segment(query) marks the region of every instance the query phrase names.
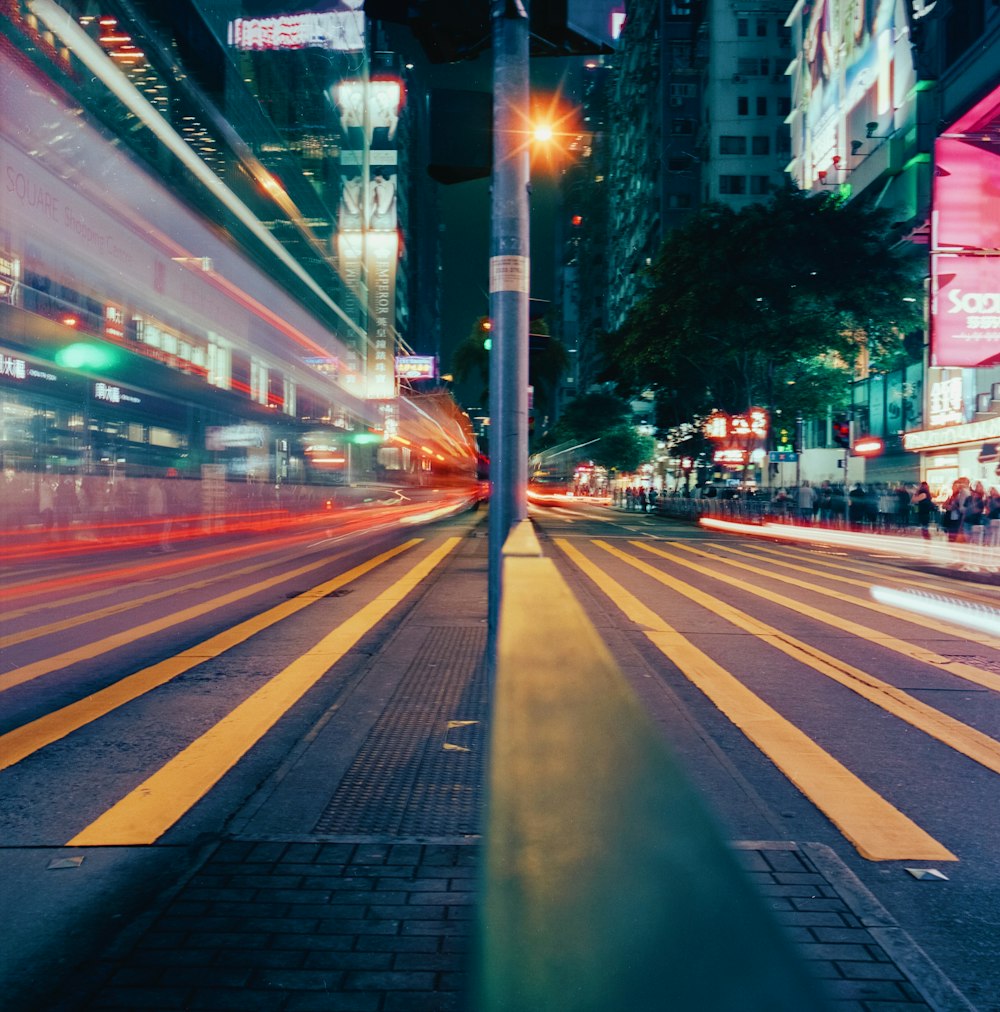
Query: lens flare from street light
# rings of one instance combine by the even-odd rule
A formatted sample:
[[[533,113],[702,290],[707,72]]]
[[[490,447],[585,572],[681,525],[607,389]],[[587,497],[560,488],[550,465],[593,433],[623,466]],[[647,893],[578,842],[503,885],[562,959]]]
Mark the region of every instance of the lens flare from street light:
[[[553,130],[551,125],[547,123],[536,125],[534,132],[534,138],[536,142],[542,143],[546,143],[552,140],[553,136]]]

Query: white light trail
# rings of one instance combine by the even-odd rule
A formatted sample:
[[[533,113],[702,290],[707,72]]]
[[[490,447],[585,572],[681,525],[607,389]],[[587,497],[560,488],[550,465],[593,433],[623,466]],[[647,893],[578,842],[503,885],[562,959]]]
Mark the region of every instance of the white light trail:
[[[1000,611],[987,606],[960,602],[941,596],[915,591],[904,591],[879,586],[871,587],[871,595],[875,601],[894,607],[941,620],[995,636],[1000,635]]]

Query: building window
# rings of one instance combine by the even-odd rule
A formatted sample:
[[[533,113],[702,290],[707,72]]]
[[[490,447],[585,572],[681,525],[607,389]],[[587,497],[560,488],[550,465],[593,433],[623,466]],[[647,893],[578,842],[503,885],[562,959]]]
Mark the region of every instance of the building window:
[[[692,206],[692,195],[684,193],[677,194],[668,194],[668,207],[675,209],[690,209]]]
[[[747,148],[746,137],[735,135],[721,135],[719,139],[719,153],[722,155],[741,155],[746,154]]]
[[[729,195],[746,193],[746,177],[741,175],[720,175],[719,180],[719,193]]]
[[[749,20],[746,18],[739,18],[737,21],[737,33],[738,37],[747,37],[749,34]]]
[[[769,72],[769,58],[742,57],[737,59],[737,74],[741,76],[766,76]]]
[[[757,37],[767,37],[767,18],[756,18],[756,33]]]
[[[671,122],[671,134],[682,134],[689,135],[695,133],[695,121],[690,118],[674,118]]]
[[[791,111],[791,100],[789,96],[779,96],[777,99],[777,114],[783,118],[788,116]]]
[[[766,96],[758,96],[756,99],[756,112],[757,116],[766,116],[767,114],[768,100]]]
[[[770,155],[770,149],[769,136],[754,136],[752,139],[752,146],[751,150],[753,155]]]
[[[770,181],[770,177],[763,175],[754,175],[750,177],[750,193],[754,195],[764,195],[769,193],[771,188]]]
[[[694,164],[692,159],[688,157],[673,157],[668,159],[667,166],[668,172],[683,172],[690,171]]]
[[[737,114],[740,116],[747,116],[749,113],[749,100],[747,96],[737,96]]]

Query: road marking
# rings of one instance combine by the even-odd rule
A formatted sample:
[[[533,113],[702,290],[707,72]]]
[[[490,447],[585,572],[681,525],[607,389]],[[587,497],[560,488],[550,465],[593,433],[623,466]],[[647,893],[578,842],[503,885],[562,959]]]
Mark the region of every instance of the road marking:
[[[828,612],[814,608],[804,603],[761,588],[728,574],[721,575],[704,566],[637,541],[631,541],[634,546],[705,575],[789,609],[820,622],[917,661],[928,664],[962,679],[995,691],[1000,691],[1000,675],[961,662],[953,661],[933,651],[917,647],[907,642],[838,616],[831,616]],[[676,548],[685,548],[680,543],[670,542]]]
[[[18,633],[0,637],[0,649],[42,637],[152,603],[158,600],[179,594],[176,586],[147,595],[112,605]],[[247,575],[279,564],[274,558],[269,560],[220,574],[215,567],[206,567],[215,570],[215,575],[190,583],[185,583],[183,587],[184,592],[203,588],[236,576]],[[294,578],[319,568],[341,556],[333,556],[305,566],[287,574],[285,578]],[[106,595],[117,588],[108,587],[68,600],[61,600],[59,604],[74,603],[93,597]],[[36,610],[41,606],[35,606],[30,609],[22,609],[21,613],[7,614],[3,618],[12,618]],[[177,576],[185,575],[178,571]]]
[[[101,816],[67,842],[66,846],[104,846],[152,844],[194,806],[278,721],[335,663],[414,589],[463,539],[451,537],[412,567],[409,572],[359,610],[283,670]]]
[[[891,580],[909,587],[913,586],[915,571],[881,560],[876,563],[858,557],[852,558],[849,564],[835,561],[829,553],[834,547],[819,545],[811,550],[788,544],[778,548],[755,543],[754,547],[761,553],[782,558],[798,558],[815,566],[848,571],[857,574],[866,571],[883,583]],[[963,598],[990,605],[996,605],[1000,592],[989,594],[976,592],[967,584],[957,587],[955,580],[933,575],[923,571],[918,571],[921,589],[940,589],[942,593],[955,593],[959,588]],[[847,558],[846,553],[839,553],[838,558]],[[887,576],[888,572],[901,574],[898,576]]]
[[[883,709],[994,772],[1000,773],[1000,743],[993,738],[947,715],[886,682],[727,604],[716,597],[676,580],[653,567],[613,547],[594,542],[600,547],[672,589],[814,670],[835,681]]]
[[[979,644],[1000,651],[1000,638],[944,622],[925,615],[918,618],[912,612],[868,599],[849,598],[837,591],[816,584],[728,558],[721,558],[713,552],[704,551],[678,542],[671,542],[671,546],[720,563],[762,575],[779,582],[803,588],[820,595],[834,598],[868,610]],[[875,586],[873,582],[825,573],[818,573],[815,569],[777,560],[764,560],[773,565],[783,566],[800,572],[811,573],[817,577],[864,588],[870,591]],[[754,558],[753,554],[719,544],[719,549],[728,553]]]
[[[305,608],[419,543],[423,539],[412,539],[359,565],[334,578],[162,661],[132,674],[107,687],[0,736],[0,770],[6,769],[46,746],[171,680],[198,665],[214,658],[262,631]]]
[[[283,573],[202,603],[139,625],[96,641],[15,669],[0,675],[0,694],[9,689],[80,661],[88,660],[151,635],[201,616],[328,564],[331,559],[327,558],[287,573]],[[414,544],[418,539],[406,544]]]
[[[741,730],[819,810],[832,821],[863,857],[872,860],[958,860],[953,854],[750,690],[562,538],[555,543],[632,621],[643,627],[646,637]],[[617,551],[595,540],[594,544],[620,555]],[[660,572],[665,582],[679,583]]]

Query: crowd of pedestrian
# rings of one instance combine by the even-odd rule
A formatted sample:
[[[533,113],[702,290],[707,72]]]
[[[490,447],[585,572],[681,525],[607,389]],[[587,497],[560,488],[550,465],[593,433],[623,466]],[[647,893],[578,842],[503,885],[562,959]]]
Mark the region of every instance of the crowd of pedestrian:
[[[659,496],[657,489],[653,487],[637,486],[629,486],[624,488],[619,487],[614,489],[612,493],[612,501],[613,505],[632,511],[647,512],[655,509]]]
[[[986,490],[981,482],[972,482],[967,478],[958,478],[946,498],[936,497],[926,481],[915,484],[853,483],[847,491],[826,481],[815,487],[805,480],[795,489],[779,489],[772,499],[775,515],[801,523],[846,526],[856,531],[895,532],[918,531],[923,538],[930,538],[935,529],[940,528],[951,541],[1000,545],[1000,491],[995,487]]]
[[[855,482],[848,487],[825,480],[816,484],[804,479],[798,486],[782,487],[773,491],[741,490],[728,497],[708,483],[694,485],[685,495],[685,499],[710,499],[724,506],[723,499],[734,498],[752,503],[761,516],[797,524],[843,527],[856,531],[914,533],[928,540],[939,530],[952,542],[1000,546],[1000,491],[995,486],[986,489],[981,481],[960,478],[955,480],[949,495],[935,494],[926,481],[915,483],[869,483]],[[627,510],[646,512],[654,510],[658,501],[668,499],[665,493],[643,487],[634,486],[614,489],[612,503]]]

